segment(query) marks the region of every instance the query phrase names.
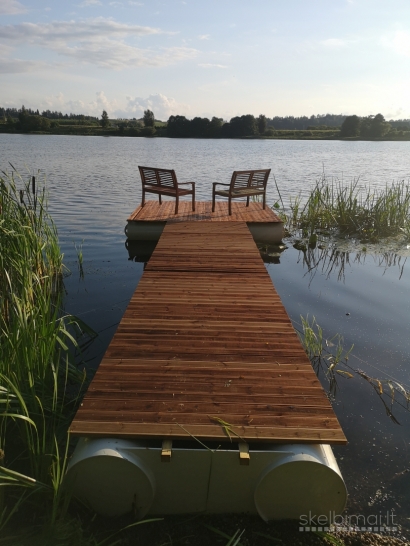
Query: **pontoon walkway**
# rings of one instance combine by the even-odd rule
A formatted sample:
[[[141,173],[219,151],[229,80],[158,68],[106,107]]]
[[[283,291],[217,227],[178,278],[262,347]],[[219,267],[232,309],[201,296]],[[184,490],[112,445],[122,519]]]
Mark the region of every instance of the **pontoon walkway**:
[[[126,311],[70,428],[72,434],[77,436],[137,439],[188,439],[193,436],[201,440],[226,441],[227,434],[247,442],[335,444],[345,444],[346,439],[329,401],[314,372],[272,283],[245,222],[180,221],[167,224]]]

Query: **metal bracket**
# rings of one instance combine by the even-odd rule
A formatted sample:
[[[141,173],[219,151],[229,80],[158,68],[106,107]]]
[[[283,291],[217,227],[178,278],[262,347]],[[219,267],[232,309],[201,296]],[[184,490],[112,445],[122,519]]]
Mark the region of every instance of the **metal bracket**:
[[[171,461],[172,451],[172,440],[163,440],[162,444],[161,457],[161,461],[164,462],[169,462]]]
[[[249,445],[245,442],[241,442],[238,444],[239,448],[239,455],[240,465],[249,465],[250,463]]]

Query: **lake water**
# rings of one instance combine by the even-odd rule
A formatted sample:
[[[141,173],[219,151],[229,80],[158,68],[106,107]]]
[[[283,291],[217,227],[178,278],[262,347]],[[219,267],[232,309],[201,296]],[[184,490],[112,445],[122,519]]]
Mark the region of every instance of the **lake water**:
[[[88,365],[91,369],[97,366],[112,336],[143,271],[143,265],[129,260],[123,231],[127,216],[139,204],[141,195],[137,165],[158,166],[175,169],[181,181],[195,180],[198,200],[210,200],[212,181],[228,182],[233,169],[271,168],[285,201],[299,193],[305,194],[322,174],[348,182],[358,178],[360,183],[380,188],[399,180],[410,181],[410,142],[367,142],[248,140],[201,140],[20,135],[0,134],[0,169],[10,171],[9,161],[26,178],[27,173],[45,175],[50,197],[50,210],[58,227],[65,263],[72,273],[65,278],[67,311],[77,314],[100,334],[87,353]],[[349,365],[381,380],[396,380],[410,390],[409,360],[410,354],[410,265],[407,261],[409,241],[400,241],[395,251],[345,252],[336,256],[330,252],[312,251],[308,264],[302,252],[290,247],[281,256],[279,264],[267,264],[268,271],[296,328],[300,325],[300,315],[314,317],[328,338],[337,332],[343,336],[347,347],[354,343]],[[351,380],[340,376],[334,408],[349,441],[349,446],[334,449],[350,494],[348,514],[385,514],[393,509],[405,535],[410,535],[410,414],[400,403],[405,401],[398,395],[391,409],[400,425],[394,424],[375,391],[367,381],[355,374]],[[83,249],[85,278],[79,276],[75,245]],[[270,179],[267,204],[273,204],[278,198],[274,183]]]

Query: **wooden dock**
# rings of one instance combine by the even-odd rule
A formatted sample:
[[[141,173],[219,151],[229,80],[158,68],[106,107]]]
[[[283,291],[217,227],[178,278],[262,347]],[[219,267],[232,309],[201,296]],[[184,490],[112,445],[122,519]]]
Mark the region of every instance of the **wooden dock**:
[[[144,207],[138,206],[126,221],[142,222],[147,221],[156,222],[166,221],[166,222],[207,221],[219,222],[226,221],[253,223],[282,223],[281,219],[274,213],[270,207],[262,208],[262,204],[258,202],[251,202],[248,207],[242,202],[232,201],[232,216],[228,215],[228,203],[224,201],[216,201],[215,206],[215,212],[212,212],[212,203],[209,201],[197,201],[195,204],[195,211],[192,211],[191,201],[180,201],[178,214],[174,214],[175,206],[175,200],[171,201],[163,201],[161,205],[156,201],[147,201]]]
[[[235,441],[260,442],[345,444],[346,439],[329,401],[314,372],[271,281],[245,221],[214,222],[182,221],[177,222],[168,222],[117,330],[70,428],[72,435],[91,437],[105,437],[167,439],[227,440],[229,434]],[[199,206],[196,214],[202,214]],[[182,209],[178,216],[186,214]]]
[[[212,212],[212,203],[208,201],[197,201],[194,212],[190,201],[181,201],[179,205],[179,213],[175,215],[175,205],[173,201],[164,201],[161,205],[156,201],[147,201],[144,207],[138,206],[127,220],[125,232],[129,240],[157,241],[161,235],[166,223],[206,221],[215,222],[245,222],[256,242],[268,244],[276,244],[280,243],[284,234],[283,221],[274,213],[270,207],[263,208],[260,202],[251,202],[247,208],[245,202],[232,202],[232,216],[228,212],[228,203],[223,201],[216,201],[215,212]]]

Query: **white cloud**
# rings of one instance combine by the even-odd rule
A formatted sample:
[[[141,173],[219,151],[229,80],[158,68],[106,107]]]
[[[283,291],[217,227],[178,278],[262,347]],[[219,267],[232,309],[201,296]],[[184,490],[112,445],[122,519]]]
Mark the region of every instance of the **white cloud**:
[[[96,99],[90,103],[87,107],[89,111],[96,115],[101,114],[102,110],[106,110],[107,112],[111,112],[117,108],[118,108],[118,104],[115,99],[111,101],[106,97],[103,91],[98,91],[96,94]]]
[[[384,46],[388,48],[393,50],[397,54],[405,56],[410,57],[410,34],[404,31],[397,31],[392,35],[383,37],[381,41]]]
[[[100,0],[84,0],[80,5],[80,7],[86,7],[96,5],[102,5]]]
[[[167,120],[171,114],[181,114],[182,110],[186,112],[189,108],[185,105],[178,103],[173,98],[169,98],[162,94],[153,94],[146,98],[137,97],[133,98],[127,95],[127,104],[125,109],[121,109],[114,112],[115,115],[120,118],[139,118],[143,116],[144,110],[149,109],[153,111],[157,120],[158,119]]]
[[[0,59],[0,74],[8,74],[25,73],[30,72],[35,70],[39,70],[45,67],[44,63],[33,61],[29,61],[18,59]]]
[[[137,37],[162,34],[172,34],[156,28],[119,23],[111,19],[99,18],[76,21],[58,21],[43,24],[25,23],[0,27],[0,37],[3,41],[16,46],[24,44],[28,44],[41,47],[77,61],[115,70],[145,66],[164,66],[195,57],[198,51],[189,47],[151,48],[138,48],[125,41]]]
[[[43,111],[47,109],[61,111],[64,113],[70,113],[100,116],[103,110],[106,110],[110,115],[118,106],[117,100],[109,100],[103,91],[99,91],[95,93],[95,99],[90,101],[78,100],[67,100],[63,93],[61,92],[56,95],[50,96],[47,97],[40,102],[39,109]]]
[[[347,46],[347,41],[335,38],[332,38],[321,41],[320,44],[323,46],[330,49],[341,49]]]
[[[228,67],[225,65],[209,63],[201,63],[197,65],[203,68],[217,68],[224,69]]]
[[[71,57],[78,61],[92,64],[104,68],[116,70],[126,69],[145,66],[159,67],[168,65],[178,61],[189,59],[195,56],[195,50],[184,48],[168,48],[156,53],[131,46],[124,43],[106,39],[86,43],[72,47],[61,45],[55,50],[59,53],[65,56]]]
[[[63,93],[46,97],[35,106],[42,110],[48,109],[79,114],[83,113],[88,115],[101,116],[102,110],[106,110],[111,118],[139,118],[143,116],[144,110],[149,109],[153,111],[157,119],[167,120],[171,114],[177,114],[186,113],[190,110],[187,105],[179,103],[172,98],[167,97],[162,94],[153,94],[145,98],[127,96],[125,104],[120,105],[116,99],[111,100],[105,95],[104,91],[97,91],[93,100],[67,100]]]
[[[164,32],[157,28],[123,24],[107,18],[99,17],[98,18],[75,21],[56,21],[49,23],[36,24],[34,23],[24,23],[0,27],[0,38],[1,38],[20,44],[27,42],[45,45],[49,42],[65,42],[77,40],[91,40],[94,38],[103,38],[107,36],[124,38],[128,36],[141,35],[163,34]]]
[[[197,37],[201,40],[208,40],[210,39],[210,35],[208,34],[203,34],[205,35],[200,35]]]
[[[118,1],[112,1],[114,2],[109,2],[110,7],[111,6],[118,7],[122,7],[123,5],[123,3]]]
[[[134,6],[141,6],[145,5],[141,2],[129,0],[128,3],[129,5]]]
[[[0,14],[14,15],[19,14],[25,13],[28,11],[19,1],[15,0],[0,0]]]

